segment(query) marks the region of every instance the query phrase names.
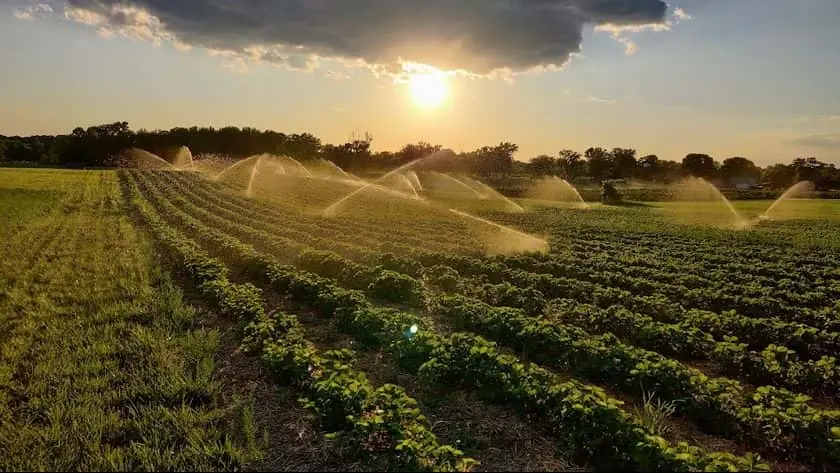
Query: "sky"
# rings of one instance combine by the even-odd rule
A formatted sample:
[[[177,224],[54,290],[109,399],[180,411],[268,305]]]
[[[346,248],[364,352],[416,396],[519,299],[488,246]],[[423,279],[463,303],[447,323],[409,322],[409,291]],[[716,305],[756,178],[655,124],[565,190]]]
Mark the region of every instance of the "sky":
[[[742,155],[762,165],[810,155],[840,165],[840,0],[674,0],[670,5],[658,0],[239,0],[0,0],[0,135],[66,134],[76,127],[127,120],[133,129],[166,129],[177,126],[248,126],[290,133],[310,132],[333,144],[371,133],[375,150],[394,150],[409,142],[427,141],[460,151],[507,141],[520,145],[520,160],[565,149],[582,151],[591,146],[626,147],[676,161],[691,152],[707,153],[719,160]],[[412,93],[411,77],[419,72],[445,78],[446,96],[438,107],[423,106]]]

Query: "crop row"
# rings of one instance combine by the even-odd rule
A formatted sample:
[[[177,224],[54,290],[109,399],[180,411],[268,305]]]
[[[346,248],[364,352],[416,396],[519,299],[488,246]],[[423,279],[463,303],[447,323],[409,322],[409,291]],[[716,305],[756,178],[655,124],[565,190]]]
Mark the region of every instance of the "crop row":
[[[626,362],[622,366],[612,367],[614,371],[612,376],[627,380],[623,386],[631,393],[638,386],[637,382],[646,379],[649,386],[652,377],[659,384],[685,384],[687,379],[699,376],[700,382],[690,387],[703,386],[704,380],[708,380],[706,391],[714,391],[714,387],[720,385],[730,389],[708,397],[720,399],[742,393],[741,387],[734,381],[722,379],[708,379],[698,371],[687,368],[674,361],[634,347],[618,345],[616,349],[621,351]],[[310,268],[345,282],[364,280],[362,272],[369,269],[343,260],[336,255],[309,253],[305,259],[310,260]],[[733,410],[740,408],[740,418],[731,414],[729,425],[737,425],[729,433],[736,437],[744,431],[752,430],[754,436],[759,437],[763,427],[755,425],[761,420],[766,425],[778,425],[786,429],[791,426],[773,417],[772,407],[767,418],[754,414],[755,419],[749,419],[744,415],[744,411],[754,410],[762,405],[752,398],[736,404]],[[792,409],[804,410],[805,415],[815,414],[819,420],[820,411],[807,407],[807,397],[797,397],[786,391],[773,388],[762,388],[762,392],[766,392],[765,401],[779,405],[787,405]],[[592,337],[581,330],[573,334],[585,344],[589,343],[590,364],[604,362],[611,367],[613,357],[603,352],[606,348],[616,346],[612,338]],[[810,434],[805,428],[794,442],[800,442],[798,450],[810,448]],[[633,361],[640,366],[652,365],[653,367],[664,365],[665,369],[660,368],[660,373],[652,369],[650,374],[642,370],[641,377],[633,372],[636,368]],[[709,420],[708,413],[699,408],[692,411],[686,409],[686,413],[700,421]],[[782,451],[795,447],[767,441],[762,446]],[[823,429],[822,437],[822,451],[824,456],[827,449],[828,430]],[[419,284],[406,284],[405,287],[415,290]],[[584,370],[581,374],[604,380]],[[236,233],[237,225],[232,223],[227,226]],[[499,308],[499,310],[517,313],[514,309]],[[247,234],[255,234],[254,230],[242,229]],[[807,424],[808,419],[796,419]],[[482,304],[476,301],[464,299],[468,302]],[[201,225],[198,221],[193,221],[193,225]],[[498,337],[507,341],[511,337]],[[708,423],[706,427],[719,427]],[[270,236],[261,235],[264,241]],[[316,265],[319,257],[322,263]],[[217,220],[214,224],[223,224]],[[519,313],[520,319],[525,314]],[[578,363],[573,366],[584,366]],[[707,398],[702,402],[710,402]],[[756,444],[762,445],[757,439]]]
[[[570,276],[581,279],[600,281],[609,286],[622,287],[635,293],[666,292],[687,306],[717,311],[734,308],[751,315],[768,313],[768,308],[788,314],[801,311],[801,307],[817,307],[833,303],[835,294],[840,288],[829,286],[823,288],[815,287],[815,281],[786,284],[769,296],[766,278],[746,284],[725,284],[720,281],[712,283],[695,275],[686,275],[685,268],[675,267],[666,272],[661,268],[630,268],[609,260],[596,261],[590,258],[565,257],[561,260],[552,254],[549,261],[554,264],[552,274]],[[354,240],[375,249],[382,242],[382,231],[374,231],[372,237],[367,226],[353,223],[325,221],[321,219],[315,223],[307,222],[304,231],[324,237],[350,232],[357,236]],[[236,205],[239,210],[258,212],[264,217],[293,221],[292,225],[302,224],[300,217],[291,218],[288,214],[237,196],[225,196],[223,205]],[[399,244],[403,236],[389,227],[389,237],[394,243],[388,248],[404,253],[418,247],[416,233],[404,244]],[[213,185],[187,176],[177,180],[188,182],[196,190]],[[430,232],[430,238],[435,238],[442,230]],[[563,273],[558,272],[558,264],[563,264]],[[662,284],[670,279],[676,284]],[[741,279],[740,273],[731,273]],[[694,287],[702,282],[702,288]],[[201,198],[209,198],[206,193]],[[583,256],[589,253],[580,251]],[[289,232],[289,226],[283,226]],[[646,273],[640,277],[639,272]],[[547,262],[540,258],[541,263]]]
[[[840,411],[827,411],[809,407],[807,396],[797,395],[781,388],[763,386],[748,395],[737,381],[724,378],[710,378],[701,372],[655,353],[623,344],[613,335],[591,336],[578,327],[565,326],[552,320],[528,318],[521,310],[503,307],[493,307],[483,303],[450,295],[437,301],[437,310],[455,320],[460,328],[474,330],[491,338],[501,340],[539,362],[574,372],[590,379],[610,382],[629,392],[641,385],[654,390],[664,398],[681,400],[678,409],[709,431],[749,440],[751,445],[794,454],[804,459],[812,458],[823,464],[840,465]]]
[[[450,253],[465,254],[471,253],[464,247],[441,243],[417,242],[415,236],[404,241],[398,233],[391,234],[369,228],[363,225],[347,224],[345,220],[338,219],[316,218],[302,214],[294,214],[277,209],[263,210],[263,204],[256,204],[245,198],[215,193],[202,187],[210,184],[191,184],[188,177],[169,176],[165,174],[161,177],[164,182],[169,181],[165,187],[176,189],[181,196],[190,201],[211,204],[225,213],[246,216],[281,229],[284,236],[298,241],[317,242],[318,246],[329,249],[355,259],[367,259],[377,254],[384,253],[406,254],[420,248]],[[337,235],[353,235],[352,240],[348,241],[336,238]],[[475,255],[479,254],[476,250],[472,249]]]
[[[706,264],[737,272],[775,277],[787,275],[790,268],[801,268],[814,275],[834,280],[840,280],[840,272],[830,264],[834,256],[833,251],[816,248],[801,250],[782,245],[767,245],[765,241],[755,246],[740,241],[738,245],[724,245],[720,239],[711,238],[707,240],[679,235],[670,235],[666,232],[623,232],[602,228],[574,228],[574,232],[570,234],[568,228],[553,226],[551,232],[559,238],[566,237],[575,242],[585,243],[590,250],[618,248],[643,249],[643,254],[675,258],[694,257],[687,260],[690,264]]]
[[[397,232],[384,232],[380,229],[375,229],[338,219],[313,218],[302,214],[294,214],[274,208],[263,208],[267,206],[239,196],[223,194],[203,188],[212,184],[199,182],[194,178],[170,175],[173,173],[162,173],[157,176],[170,184],[185,198],[193,202],[200,202],[211,204],[227,215],[233,214],[250,217],[282,230],[284,236],[301,241],[311,241],[321,248],[326,248],[355,259],[368,259],[382,253],[407,254],[420,248],[430,248],[429,244],[417,240],[416,235],[406,240]],[[459,254],[470,253],[463,247],[453,247],[440,243],[432,246],[437,250],[449,248],[451,252]],[[352,241],[344,241],[335,237],[342,235],[353,235]],[[480,254],[473,249],[476,255]]]
[[[234,195],[226,195],[224,200],[228,203],[234,202],[239,206],[280,217],[289,217],[289,213],[281,211],[274,207],[259,203]],[[600,267],[605,264],[611,264],[610,259],[593,260],[588,257],[592,254],[592,248],[585,248],[584,251],[576,252],[572,255],[564,256],[563,262],[571,265]],[[369,234],[369,226],[348,222],[333,222],[320,220],[317,224],[328,230],[333,230],[343,234],[349,231],[354,233]],[[207,192],[200,189],[210,188],[211,197],[214,193],[213,183],[201,180],[195,177],[186,176],[174,178],[182,182],[188,182],[190,186],[199,192]],[[422,219],[413,230],[412,238],[421,233],[429,233],[425,239],[436,239],[440,234],[447,233],[440,228],[423,229]],[[656,280],[669,276],[677,278],[686,275],[686,260],[681,258],[682,266],[678,265],[673,268],[673,272],[664,273],[660,270],[655,276]],[[811,288],[815,286],[814,274],[809,273],[809,277],[799,283],[802,287],[796,286],[788,288],[792,290]],[[389,235],[396,235],[397,241],[405,235],[396,228],[388,227]],[[692,274],[696,279],[699,274],[707,275],[714,272],[714,268],[705,268]],[[774,280],[764,278],[756,281],[756,286],[763,287]],[[745,273],[740,269],[732,272],[728,276],[735,277],[742,277]],[[796,275],[788,268],[780,277],[784,279]],[[648,260],[639,260],[641,270],[647,269]],[[626,267],[626,264],[604,269],[616,271]],[[381,241],[381,231],[373,231],[373,237]],[[454,236],[463,238],[463,229],[456,229],[460,233]],[[590,240],[579,240],[575,244],[585,244]],[[697,280],[691,280],[687,287],[693,287]],[[555,259],[560,255],[552,255],[545,258]],[[616,255],[614,251],[609,256],[614,259]],[[739,279],[740,282],[747,283],[750,282]],[[371,242],[366,242],[369,247]]]
[[[739,342],[736,337],[724,336],[723,341],[717,341],[709,334],[686,322],[675,324],[658,322],[647,316],[635,313],[620,306],[614,306],[604,309],[563,299],[554,301],[546,312],[549,317],[560,322],[581,327],[591,333],[612,333],[631,344],[683,359],[713,360],[728,374],[758,384],[768,384],[787,387],[792,390],[840,399],[840,366],[835,357],[826,355],[817,360],[802,361],[795,352],[785,347],[772,344],[760,351],[750,351],[747,344]]]
[[[311,246],[286,238],[241,226],[236,223],[241,217],[234,214],[221,217],[224,213],[207,211],[178,195],[174,195],[161,188],[152,180],[144,180],[141,175],[139,181],[141,188],[148,192],[147,196],[158,208],[163,209],[170,218],[177,220],[180,225],[199,231],[209,222],[217,228],[230,232],[247,231],[248,236],[257,239],[271,250],[272,257],[281,262],[292,262],[305,269],[311,270],[324,276],[346,281],[349,288],[365,290],[375,297],[395,303],[406,303],[410,305],[422,305],[423,299],[422,285],[414,279],[396,272],[354,263],[341,257],[337,253],[317,251]],[[316,238],[308,238],[309,242],[317,245],[321,241]]]
[[[221,314],[249,324],[247,333],[252,350],[258,346],[264,362],[276,375],[292,379],[296,385],[306,393],[308,407],[319,415],[322,425],[339,434],[358,455],[384,459],[400,469],[431,471],[466,470],[476,463],[451,446],[440,445],[425,419],[416,408],[416,402],[397,386],[387,385],[374,389],[364,374],[354,371],[348,363],[354,354],[346,350],[319,353],[305,338],[296,318],[285,314],[267,315],[260,290],[250,284],[237,284],[229,282],[225,265],[211,257],[193,241],[167,225],[152,208],[142,201],[133,183],[128,183],[135,209],[151,230],[159,243],[187,274],[202,294],[216,306]],[[379,442],[366,442],[375,437]]]
[[[840,348],[840,339],[837,335],[800,324],[768,318],[751,318],[729,312],[723,314],[694,310],[685,311],[681,306],[658,295],[640,296],[610,287],[569,278],[553,278],[543,274],[532,275],[522,271],[511,270],[495,261],[440,253],[415,252],[416,258],[383,257],[382,253],[346,244],[324,236],[317,237],[291,229],[295,225],[292,221],[281,224],[264,223],[244,210],[235,214],[222,204],[204,197],[200,202],[214,205],[213,213],[244,224],[267,231],[274,235],[284,234],[297,237],[295,241],[310,241],[315,248],[332,250],[356,260],[362,260],[419,278],[421,269],[442,265],[455,267],[461,274],[481,276],[495,283],[512,282],[527,293],[522,295],[534,309],[541,309],[548,299],[565,297],[592,302],[606,308],[615,304],[624,304],[665,323],[680,323],[707,330],[722,340],[725,334],[738,336],[752,348],[762,349],[774,344],[788,346],[804,356],[817,358],[834,353]],[[537,265],[533,256],[517,256],[503,259],[513,266]]]
[[[361,293],[336,287],[330,280],[302,272],[294,268],[280,266],[251,247],[221,232],[206,227],[192,230],[200,233],[199,237],[226,254],[239,259],[241,266],[254,269],[278,292],[288,294],[294,301],[338,318],[337,325],[346,327],[350,316],[364,327],[360,335],[381,340],[379,344],[392,352],[402,365],[416,367],[422,378],[470,385],[500,401],[514,401],[518,407],[529,412],[536,412],[552,426],[552,431],[562,439],[564,446],[597,462],[609,461],[649,468],[681,469],[757,468],[754,455],[742,458],[720,453],[708,454],[682,443],[671,447],[662,439],[648,434],[627,414],[618,407],[619,403],[606,397],[602,390],[575,382],[561,383],[558,377],[538,367],[520,364],[514,357],[499,354],[493,344],[471,335],[457,334],[444,338],[426,330],[424,324],[414,316],[392,310],[372,308]],[[410,337],[406,327],[406,321],[413,321],[418,328],[417,336]],[[382,325],[382,318],[400,322]]]
[[[538,210],[527,215],[505,214],[493,214],[494,219],[506,224],[511,224],[533,231],[550,234],[552,247],[560,254],[569,250],[575,253],[614,255],[634,255],[639,258],[635,264],[656,266],[661,262],[681,265],[694,274],[704,274],[718,269],[728,271],[735,276],[746,275],[768,276],[774,279],[795,278],[807,284],[808,280],[825,281],[840,281],[840,270],[830,263],[836,259],[836,250],[809,247],[801,249],[766,239],[749,238],[752,234],[745,234],[732,246],[732,233],[695,228],[689,233],[682,229],[676,234],[672,225],[666,225],[654,230],[634,228],[631,232],[625,229],[630,222],[619,222],[617,231],[615,223],[603,224],[605,218],[610,220],[616,217],[613,212],[608,216],[598,212],[591,214],[567,213],[560,223],[555,212],[542,212]],[[802,271],[809,276],[805,279],[794,270]]]
[[[615,251],[610,259],[596,260],[592,258],[577,260],[553,256],[541,258],[537,256],[526,259],[513,259],[517,266],[512,266],[506,258],[496,258],[501,262],[520,269],[599,282],[606,285],[617,287],[639,294],[664,294],[684,306],[715,311],[735,309],[744,314],[758,316],[769,313],[790,315],[803,308],[814,309],[833,306],[840,291],[840,284],[828,283],[822,286],[813,281],[793,281],[787,278],[775,280],[765,277],[751,279],[730,271],[709,269],[702,278],[679,264],[657,261],[656,267],[631,267],[616,258]]]
[[[748,351],[746,345],[733,340],[717,342],[692,327],[660,323],[626,310],[619,312],[582,308],[587,317],[570,318],[572,321],[585,322],[598,318],[606,324],[618,314],[625,318],[624,331],[614,331],[646,348],[659,349],[664,353],[679,355],[687,358],[710,354],[730,373],[741,375],[754,382],[776,384],[816,392],[836,392],[837,367],[835,358],[826,356],[817,361],[803,362],[790,350],[772,345],[759,353]],[[179,206],[171,212],[185,225],[204,225],[183,212],[189,212],[229,232],[243,234],[269,248],[273,254],[279,254],[295,262],[300,267],[337,280],[350,288],[367,290],[372,296],[398,303],[421,306],[425,298],[422,283],[408,276],[378,267],[370,267],[349,261],[333,253],[306,251],[301,245],[290,246],[286,238],[277,239],[274,235],[237,223],[239,216],[229,215],[227,219],[201,209],[181,197],[169,195]],[[539,296],[530,292],[503,285],[485,285],[479,289],[482,300],[493,300],[500,305],[531,306]],[[433,277],[439,282],[446,274],[447,267],[438,267],[435,272],[424,274],[428,278]],[[158,203],[163,206],[173,206],[170,201]],[[289,253],[304,251],[296,257]],[[458,279],[456,273],[448,279]],[[572,306],[578,305],[568,300]],[[599,327],[590,323],[590,327]]]
[[[677,300],[670,304],[670,311],[680,313],[679,303],[690,307],[718,312],[733,308],[738,309],[740,313],[760,318],[773,317],[781,313],[787,321],[802,322],[832,330],[840,324],[831,307],[818,311],[790,305],[784,302],[782,294],[792,294],[793,290],[777,293],[782,299],[768,298],[764,292],[759,292],[756,297],[747,297],[711,289],[693,289],[688,287],[660,285],[656,281],[665,277],[667,273],[660,271],[649,279],[625,278],[621,273],[621,266],[612,265],[613,271],[596,271],[583,261],[559,263],[554,256],[531,255],[527,257],[499,257],[489,260],[511,266],[567,278],[566,280],[576,279],[606,286],[612,292],[616,286],[633,289],[626,293],[626,297],[637,298],[636,292],[654,294],[658,300],[664,291]],[[308,223],[293,237],[304,238],[306,234],[316,234],[325,240],[341,234],[320,226],[332,224],[319,219],[318,223]],[[388,246],[377,248],[382,251],[395,250],[403,254],[418,254],[410,245],[400,243],[398,237],[394,237]],[[282,225],[285,233],[294,233],[300,219],[275,215],[275,224]],[[366,253],[357,246],[353,249],[334,244],[330,249],[356,259]],[[267,211],[256,211],[243,206],[235,210],[265,221]],[[814,292],[809,295],[801,295],[802,299],[811,297],[813,305],[818,305],[828,297],[824,292]],[[230,209],[227,197],[214,196],[218,205]],[[214,199],[213,195],[201,194],[201,199]],[[203,186],[196,182],[195,189]],[[641,307],[648,306],[642,301]],[[664,304],[659,303],[657,310]]]
[[[493,263],[501,263],[515,267],[526,268],[532,271],[545,271],[547,275],[570,274],[574,276],[555,280],[553,287],[578,288],[575,292],[592,294],[600,292],[608,303],[621,303],[656,317],[668,316],[673,321],[681,318],[685,311],[677,303],[666,300],[654,291],[655,285],[647,281],[648,291],[655,294],[649,297],[636,295],[628,291],[618,291],[613,284],[600,284],[596,281],[600,278],[613,283],[621,275],[601,272],[588,273],[579,266],[566,264],[560,269],[557,264],[545,261],[537,255],[526,256],[493,258],[489,264],[482,260],[474,258],[460,258],[458,269],[463,272],[467,269],[480,268],[484,275],[490,270],[495,271],[489,275],[495,283],[501,281],[498,275],[511,272]],[[377,252],[364,249],[359,246],[335,241],[335,235],[348,233],[337,233],[319,228],[320,224],[308,224],[300,230],[295,230],[302,225],[292,218],[276,216],[274,221],[262,211],[249,210],[245,207],[236,207],[236,211],[262,221],[268,221],[279,227],[284,234],[298,240],[312,238],[313,234],[319,236],[318,246],[327,248],[354,259],[369,258]],[[753,316],[765,318],[783,306],[773,299],[763,298],[739,298],[735,296],[723,297],[716,291],[707,290],[703,291],[685,288],[681,291],[675,289],[670,292],[675,294],[686,293],[683,302],[697,306],[716,306],[715,301],[728,300],[727,307],[735,306],[748,311]],[[824,327],[831,327],[836,320],[830,311],[809,311],[798,308],[794,311],[788,306],[784,306],[794,326],[799,319]],[[426,258],[408,246],[395,241],[387,247],[378,248],[382,251],[399,248],[401,253],[409,253],[422,260],[435,258],[435,252]],[[234,211],[225,198],[201,193],[199,202],[211,201],[228,212]],[[781,325],[771,317],[765,325],[771,325],[777,333],[794,333],[786,323]],[[784,340],[772,339],[763,346],[775,343],[786,344]],[[548,297],[573,297],[559,292]],[[800,335],[791,335],[790,339],[798,340]],[[189,189],[180,188],[183,193],[189,193]],[[446,255],[454,260],[459,257]],[[806,342],[803,346],[811,346]],[[513,277],[514,281],[521,278]]]
[[[737,336],[751,347],[760,349],[774,344],[787,346],[803,356],[818,358],[836,353],[840,345],[840,337],[836,332],[815,327],[796,321],[788,321],[772,317],[748,317],[733,311],[719,313],[694,309],[687,310],[662,295],[639,296],[623,290],[573,278],[557,277],[543,273],[532,273],[519,269],[511,269],[502,264],[464,256],[426,253],[415,256],[423,266],[444,265],[454,268],[459,274],[478,276],[494,283],[505,282],[522,289],[536,289],[546,302],[551,299],[565,298],[584,301],[606,309],[614,305],[621,305],[665,323],[683,323],[711,333],[719,339],[731,335]],[[827,315],[816,320],[807,320],[817,325],[830,325],[836,317]],[[531,256],[519,256],[518,259],[527,260]],[[515,257],[509,257],[506,261],[513,262]]]
[[[437,219],[429,223],[421,219],[413,224],[411,228],[405,229],[398,225],[388,227],[388,236],[393,236],[409,245],[450,250],[468,250],[476,247],[475,242],[465,240],[465,227],[453,224],[449,221]],[[283,210],[279,207],[260,203],[240,196],[224,184],[206,180],[188,173],[174,173],[160,172],[159,177],[184,184],[197,193],[207,193],[212,197],[224,196],[228,203],[255,209],[266,217],[293,218],[300,223],[313,223],[315,220],[299,211]],[[317,219],[317,226],[324,230],[344,233],[351,232],[371,244],[384,242],[382,227],[371,222],[365,222],[363,217],[354,214],[354,223],[339,220]]]
[[[607,265],[615,265],[626,268],[627,275],[643,277],[653,271],[665,273],[668,281],[692,287],[713,287],[720,284],[721,279],[744,286],[768,287],[806,292],[817,290],[838,291],[837,281],[820,275],[830,271],[826,268],[788,267],[782,272],[766,272],[766,263],[727,262],[723,264],[704,263],[696,258],[686,260],[687,255],[673,254],[666,251],[653,252],[649,249],[633,249],[620,245],[606,245],[596,248],[592,242],[574,241],[563,247],[557,260],[563,262],[564,252],[575,254],[582,252],[587,255],[594,266]],[[800,272],[790,272],[793,268],[803,270]]]
[[[432,241],[438,241],[438,239],[452,237],[453,242],[458,241],[455,237],[464,231],[464,223],[452,218],[448,211],[443,213],[428,215],[429,219],[418,221],[412,221],[409,228],[399,226],[395,228],[396,233],[402,236],[409,236],[416,237],[420,233],[436,230],[440,233],[431,236]],[[362,229],[381,225],[383,219],[387,222],[393,222],[391,217],[377,209],[375,212],[353,212],[354,221],[351,226],[358,226]],[[207,180],[195,175],[187,173],[183,177],[200,179],[211,191],[216,192],[223,190],[222,194],[242,196],[242,189],[223,181]],[[284,209],[292,213],[300,213],[300,208],[293,203],[287,205],[286,199],[277,199],[269,204],[258,203],[260,207],[271,211]],[[370,192],[369,196],[376,197],[383,196],[375,186],[359,194]],[[340,226],[345,222],[335,222]],[[360,200],[364,201],[364,196],[360,196]]]

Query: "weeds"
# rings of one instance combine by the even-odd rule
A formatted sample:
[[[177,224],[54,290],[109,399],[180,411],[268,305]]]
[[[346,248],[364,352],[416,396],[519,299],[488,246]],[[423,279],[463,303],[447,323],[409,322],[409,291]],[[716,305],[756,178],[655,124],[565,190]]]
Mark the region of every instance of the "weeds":
[[[666,401],[660,398],[655,397],[655,391],[647,392],[642,388],[642,406],[636,408],[636,413],[644,427],[650,432],[659,436],[664,436],[672,429],[668,419],[675,413],[676,409],[677,401],[671,400]]]

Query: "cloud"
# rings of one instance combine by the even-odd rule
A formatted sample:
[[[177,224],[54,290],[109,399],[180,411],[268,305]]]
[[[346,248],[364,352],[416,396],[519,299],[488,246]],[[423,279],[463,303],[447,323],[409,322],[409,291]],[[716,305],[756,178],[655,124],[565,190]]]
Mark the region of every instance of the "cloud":
[[[37,15],[42,14],[53,13],[53,8],[49,4],[43,3],[37,3],[24,8],[19,8],[14,11],[14,16],[18,19],[24,20],[28,20],[32,19]]]
[[[687,13],[684,9],[680,8],[675,8],[673,15],[674,18],[679,21],[688,21],[693,19],[693,17]]]
[[[794,145],[815,148],[835,148],[840,150],[840,133],[831,133],[827,134],[819,134],[800,137],[790,141],[789,143]]]
[[[791,122],[797,124],[801,124],[805,123],[816,124],[830,123],[840,121],[840,114],[830,114],[828,115],[796,115],[791,118]]]
[[[398,70],[402,62],[424,63],[445,70],[460,70],[473,74],[484,75],[499,71],[525,72],[534,69],[560,67],[581,50],[584,25],[608,25],[625,33],[650,29],[667,29],[670,23],[667,4],[662,0],[294,0],[67,0],[65,11],[67,18],[89,24],[95,19],[97,26],[113,32],[156,42],[175,41],[194,47],[228,51],[249,59],[274,63],[305,71],[326,59],[357,61],[390,72]]]
[[[618,100],[616,99],[606,97],[588,96],[585,101],[590,102],[604,104],[614,104],[618,103]]]
[[[343,72],[335,71],[328,71],[323,75],[327,78],[338,81],[341,81],[350,79],[350,75],[347,74]]]
[[[606,32],[610,34],[613,39],[625,46],[625,53],[628,55],[634,55],[638,49],[637,44],[633,41],[626,37],[626,34],[635,33],[640,33],[646,31],[653,31],[657,32],[670,31],[672,27],[677,25],[684,21],[689,21],[694,19],[686,11],[681,8],[675,8],[670,18],[660,22],[619,24],[611,22],[603,24],[596,25],[595,30],[599,32]]]

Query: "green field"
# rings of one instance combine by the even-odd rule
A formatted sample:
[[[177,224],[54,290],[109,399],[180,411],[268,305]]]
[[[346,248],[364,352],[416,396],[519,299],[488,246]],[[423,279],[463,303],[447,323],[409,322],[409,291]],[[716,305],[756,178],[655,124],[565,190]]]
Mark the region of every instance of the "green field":
[[[253,180],[245,172],[217,182],[193,171],[75,171],[0,169],[0,470],[413,470],[534,470],[799,471],[840,469],[840,261],[840,200],[790,200],[778,206],[771,219],[759,220],[772,201],[735,201],[739,219],[720,202],[632,203],[584,208],[520,199],[521,213],[504,201],[425,189],[415,200],[384,189],[364,190],[323,217],[323,210],[359,187],[358,183],[266,173]]]
[[[3,237],[0,246],[0,447],[0,470],[92,470],[216,469],[234,466],[249,458],[244,443],[236,444],[239,406],[234,402],[222,403],[221,385],[214,362],[219,346],[219,332],[199,325],[196,310],[187,305],[168,272],[159,269],[151,239],[134,225],[126,210],[115,172],[48,171],[4,169],[0,171],[0,203]]]

